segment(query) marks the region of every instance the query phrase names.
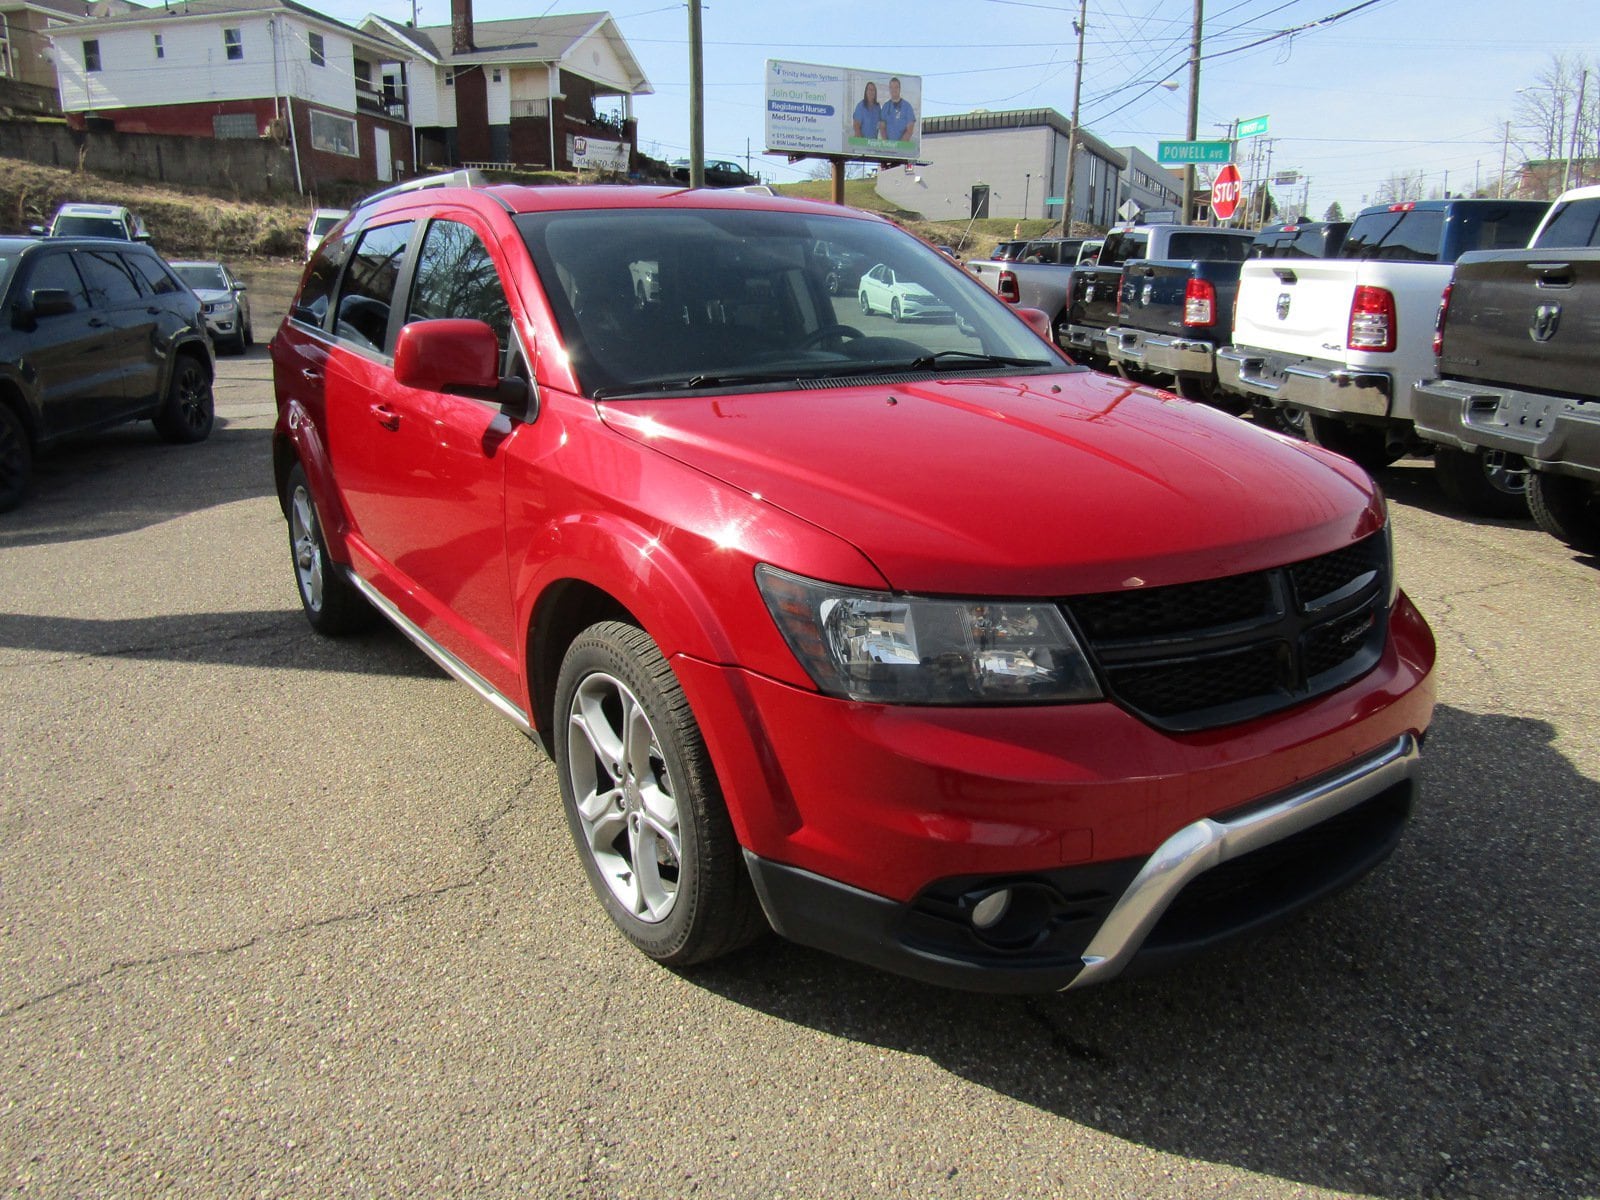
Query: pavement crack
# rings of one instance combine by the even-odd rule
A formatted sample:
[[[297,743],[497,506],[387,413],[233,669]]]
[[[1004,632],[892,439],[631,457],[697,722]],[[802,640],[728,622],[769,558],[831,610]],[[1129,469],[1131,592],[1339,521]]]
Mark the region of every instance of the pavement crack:
[[[174,963],[210,958],[224,958],[259,945],[340,925],[373,920],[385,913],[436,900],[452,893],[474,889],[481,885],[491,866],[486,864],[473,873],[471,878],[417,891],[355,911],[335,914],[258,934],[221,946],[172,951],[140,958],[117,960],[90,975],[63,984],[51,990],[0,1009],[0,1019],[9,1019],[57,999],[83,990],[113,977],[145,969],[162,967]]]

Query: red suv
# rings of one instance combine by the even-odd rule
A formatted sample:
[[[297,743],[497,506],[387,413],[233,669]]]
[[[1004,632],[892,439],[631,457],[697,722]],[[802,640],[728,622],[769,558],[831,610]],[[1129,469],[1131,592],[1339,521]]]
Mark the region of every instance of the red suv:
[[[1394,848],[1408,815],[1433,702],[1431,632],[1395,582],[1384,499],[1351,462],[1163,393],[1079,369],[1040,335],[1042,315],[1015,313],[940,253],[877,217],[810,202],[699,190],[458,186],[386,193],[361,206],[314,258],[273,348],[277,401],[275,468],[305,612],[316,631],[335,635],[381,614],[553,754],[572,834],[594,889],[619,929],[651,958],[681,966],[731,951],[764,929],[923,980],[986,990],[1062,989],[1169,960],[1278,918],[1362,875]],[[813,249],[821,241],[931,294],[947,316],[905,325],[830,293]]]

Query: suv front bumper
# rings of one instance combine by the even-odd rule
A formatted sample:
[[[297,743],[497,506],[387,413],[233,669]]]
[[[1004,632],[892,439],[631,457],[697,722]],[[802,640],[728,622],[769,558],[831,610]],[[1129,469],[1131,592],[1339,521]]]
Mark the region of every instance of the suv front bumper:
[[[1350,367],[1341,363],[1267,351],[1245,346],[1228,346],[1216,351],[1216,369],[1221,388],[1239,395],[1266,400],[1277,406],[1303,408],[1317,413],[1385,418],[1392,416],[1393,378],[1388,372]]]
[[[1433,380],[1413,386],[1412,401],[1417,432],[1431,441],[1468,451],[1485,448],[1523,456],[1536,469],[1600,482],[1600,405],[1504,387],[1491,387],[1446,380]]]
[[[1160,334],[1126,327],[1113,327],[1106,332],[1105,352],[1112,361],[1130,369],[1173,376],[1181,375],[1213,376],[1215,369],[1215,348],[1211,343],[1190,338]]]

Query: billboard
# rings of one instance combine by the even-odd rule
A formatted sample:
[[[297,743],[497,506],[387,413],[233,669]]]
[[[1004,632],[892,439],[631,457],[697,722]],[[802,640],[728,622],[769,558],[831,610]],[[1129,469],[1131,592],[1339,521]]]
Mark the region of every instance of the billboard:
[[[916,159],[920,153],[921,115],[921,80],[919,76],[773,60],[767,62],[765,96],[767,152],[835,156],[872,160]]]

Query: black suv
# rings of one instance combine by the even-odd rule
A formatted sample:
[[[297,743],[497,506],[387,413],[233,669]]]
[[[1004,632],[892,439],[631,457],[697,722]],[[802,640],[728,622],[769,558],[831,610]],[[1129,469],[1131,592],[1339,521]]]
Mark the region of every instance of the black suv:
[[[213,421],[213,361],[199,301],[152,249],[142,244],[93,239],[0,237],[0,488],[0,512],[15,507],[26,493],[36,452],[68,436],[132,420],[152,419],[160,435],[171,442],[197,442],[209,435]]]

